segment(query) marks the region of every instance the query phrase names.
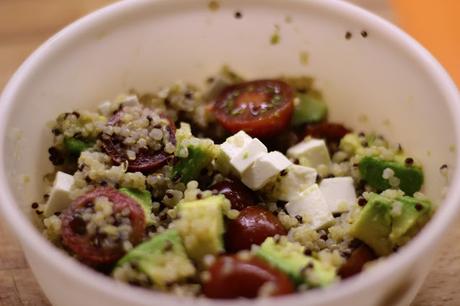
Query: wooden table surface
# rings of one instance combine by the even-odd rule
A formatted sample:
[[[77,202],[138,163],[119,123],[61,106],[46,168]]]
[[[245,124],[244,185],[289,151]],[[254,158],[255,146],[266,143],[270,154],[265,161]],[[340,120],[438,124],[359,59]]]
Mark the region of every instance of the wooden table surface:
[[[58,30],[72,21],[89,12],[115,1],[111,0],[0,0],[0,89],[3,87],[12,74],[26,57],[40,44]],[[18,243],[5,226],[0,221],[0,306],[15,306],[26,305],[41,306],[50,305],[37,284],[28,266]],[[412,306],[460,306],[460,291],[457,287],[460,279],[460,219],[446,237],[435,264]],[[352,1],[373,10],[385,17],[391,18],[391,13],[383,0],[354,0]]]

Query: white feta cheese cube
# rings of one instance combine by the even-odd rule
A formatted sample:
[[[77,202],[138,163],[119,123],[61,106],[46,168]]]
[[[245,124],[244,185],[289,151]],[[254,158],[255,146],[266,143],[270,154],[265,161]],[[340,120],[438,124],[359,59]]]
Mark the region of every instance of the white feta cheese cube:
[[[255,138],[245,145],[241,151],[237,153],[234,157],[230,159],[230,163],[236,170],[240,175],[252,165],[259,157],[265,153],[267,153],[267,149],[265,145],[260,141],[256,138]]]
[[[126,96],[122,104],[124,105],[122,106],[126,106],[130,107],[138,105],[139,103],[138,97],[135,95],[129,95],[127,96]]]
[[[257,190],[261,188],[271,179],[278,175],[281,171],[286,169],[292,164],[283,154],[277,151],[272,152],[263,154],[254,162],[252,166],[247,169],[242,175],[242,182],[247,186],[253,190]]]
[[[298,198],[303,191],[316,182],[317,173],[315,169],[313,168],[297,165],[291,165],[286,169],[285,173],[279,175],[274,185],[272,192],[272,197],[278,200],[286,201],[290,201]]]
[[[56,212],[60,212],[67,208],[71,201],[69,194],[72,186],[74,182],[73,176],[63,172],[57,171],[55,179],[51,191],[49,194],[49,198],[45,206],[44,212],[44,216],[46,217],[50,216]]]
[[[297,198],[287,203],[285,207],[289,215],[293,217],[298,215],[302,217],[305,224],[312,229],[317,230],[328,226],[335,220],[317,184],[314,184],[309,187]]]
[[[243,131],[239,131],[239,132],[232,136],[227,138],[225,142],[220,145],[220,147],[223,152],[227,157],[230,160],[236,156],[252,139],[250,136]]]
[[[103,115],[105,116],[109,116],[111,113],[111,102],[109,101],[103,101],[98,107],[99,112]]]
[[[330,157],[325,141],[321,139],[317,139],[309,138],[292,147],[288,149],[287,154],[288,157],[299,160],[300,165],[316,168],[320,165],[324,165],[328,166],[331,162]]]
[[[357,201],[353,180],[352,177],[335,177],[333,178],[327,178],[322,180],[320,184],[320,189],[328,205],[330,210],[334,213],[339,212],[344,212],[350,210],[352,205]]]

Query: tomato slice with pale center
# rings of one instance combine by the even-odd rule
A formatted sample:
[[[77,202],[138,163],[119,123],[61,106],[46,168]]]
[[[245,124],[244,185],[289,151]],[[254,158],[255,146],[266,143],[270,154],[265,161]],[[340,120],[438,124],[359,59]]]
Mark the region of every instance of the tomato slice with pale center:
[[[257,80],[229,86],[223,89],[216,99],[214,103],[213,111],[218,122],[229,132],[233,133],[243,130],[253,137],[266,137],[276,135],[282,132],[290,123],[294,107],[293,102],[294,93],[291,87],[284,82],[277,80]]]

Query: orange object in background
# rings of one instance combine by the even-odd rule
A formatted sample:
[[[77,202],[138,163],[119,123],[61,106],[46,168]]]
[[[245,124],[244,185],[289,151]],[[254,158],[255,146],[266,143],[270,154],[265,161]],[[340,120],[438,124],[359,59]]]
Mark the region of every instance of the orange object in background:
[[[460,0],[390,0],[397,18],[397,23],[429,50],[441,63],[447,70],[460,88]]]

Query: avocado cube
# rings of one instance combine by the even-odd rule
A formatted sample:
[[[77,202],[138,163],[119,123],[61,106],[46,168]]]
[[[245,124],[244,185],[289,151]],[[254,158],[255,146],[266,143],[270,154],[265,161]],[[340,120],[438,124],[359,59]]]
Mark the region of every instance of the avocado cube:
[[[361,212],[357,221],[352,225],[351,232],[352,236],[359,239],[364,242],[374,250],[377,254],[382,256],[390,254],[393,250],[393,245],[389,239],[392,229],[391,200],[376,194],[372,194],[366,205]]]
[[[93,144],[92,142],[80,140],[73,137],[69,137],[71,138],[64,138],[64,146],[70,154],[77,156],[79,156],[81,152],[82,152],[91,147]]]
[[[179,203],[177,207],[179,219],[176,221],[175,225],[183,240],[187,252],[190,258],[200,263],[205,255],[212,254],[217,254],[224,251],[223,235],[224,233],[224,223],[222,207],[227,199],[222,195],[217,195],[205,199]]]
[[[394,170],[394,176],[400,180],[399,188],[407,195],[411,196],[416,192],[420,190],[424,180],[422,169],[416,166],[407,166],[399,162],[383,160],[379,158],[370,156],[367,156],[362,158],[359,164],[359,169],[361,176],[368,184],[379,192],[391,188],[389,181],[383,177],[384,170],[388,168]]]
[[[188,155],[186,158],[182,158],[174,165],[173,172],[173,177],[178,178],[184,183],[188,183],[190,181],[198,178],[202,170],[206,168],[207,165],[209,165],[215,156],[215,154],[211,144],[208,145],[204,144],[200,144],[196,145],[190,145],[187,147],[188,151]]]
[[[148,225],[154,224],[154,220],[152,216],[152,201],[150,192],[143,190],[142,191],[137,189],[131,188],[120,188],[119,191],[135,200],[142,208],[144,211],[147,226]]]
[[[352,226],[350,234],[354,237],[360,239],[373,249],[378,255],[383,256],[391,254],[395,248],[403,245],[411,239],[429,219],[432,213],[432,204],[427,200],[416,199],[412,197],[405,196],[394,199],[390,199],[373,193],[369,198],[368,202],[361,212],[357,220]]]
[[[268,237],[262,244],[257,251],[256,255],[285,273],[297,284],[305,283],[313,287],[323,287],[333,282],[336,278],[336,272],[334,267],[326,265],[315,259],[309,256],[304,255],[304,248],[300,244],[284,241],[281,243],[277,243],[273,237]]]
[[[298,94],[299,103],[295,105],[295,107],[292,119],[292,125],[296,126],[307,123],[314,123],[319,122],[325,119],[327,115],[327,107],[325,103],[317,97],[310,94]]]
[[[433,210],[431,202],[427,200],[417,199],[412,197],[404,196],[397,199],[399,203],[401,210],[393,214],[392,231],[390,235],[390,240],[397,245],[402,245],[409,241],[423,226],[428,221],[432,214]]]
[[[167,230],[140,244],[131,250],[117,262],[116,267],[114,272],[119,268],[127,264],[130,264],[137,267],[138,270],[146,275],[154,284],[160,288],[165,288],[168,284],[181,281],[194,275],[196,271],[192,263],[188,258],[185,252],[180,236],[176,230]]]

